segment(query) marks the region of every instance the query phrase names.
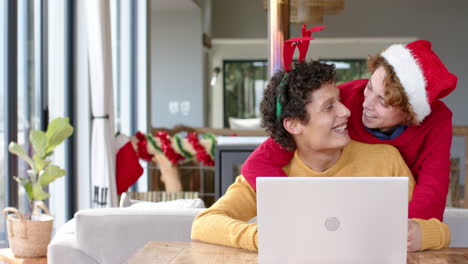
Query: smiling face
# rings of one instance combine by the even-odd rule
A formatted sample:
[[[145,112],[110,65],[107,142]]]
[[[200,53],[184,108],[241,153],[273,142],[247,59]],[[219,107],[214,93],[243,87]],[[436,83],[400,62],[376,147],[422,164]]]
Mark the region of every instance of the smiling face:
[[[390,131],[400,125],[405,123],[408,119],[406,114],[398,107],[390,106],[385,103],[385,85],[384,81],[386,74],[384,67],[380,65],[374,72],[370,78],[368,83],[364,91],[364,97],[362,119],[363,124],[368,128],[377,129],[382,132]]]
[[[347,124],[350,113],[349,109],[344,106],[340,100],[339,90],[334,83],[323,83],[320,88],[312,92],[311,97],[311,102],[306,105],[306,110],[309,118],[305,121],[301,121],[296,119],[286,119],[284,125],[293,136],[298,150],[311,151],[316,151],[339,150],[346,146],[350,141],[347,129]]]

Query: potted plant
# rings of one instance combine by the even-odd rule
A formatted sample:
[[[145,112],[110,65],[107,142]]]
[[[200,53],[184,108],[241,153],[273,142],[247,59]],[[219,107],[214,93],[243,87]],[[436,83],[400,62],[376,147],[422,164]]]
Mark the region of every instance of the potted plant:
[[[47,247],[50,241],[53,223],[53,218],[42,201],[51,196],[43,189],[50,183],[66,174],[65,170],[56,165],[49,159],[55,148],[73,134],[73,128],[69,123],[69,118],[56,118],[50,122],[46,132],[39,130],[31,130],[29,139],[34,151],[30,156],[23,147],[14,142],[10,143],[8,148],[11,153],[16,155],[27,163],[30,168],[27,172],[27,177],[13,177],[25,190],[28,196],[30,203],[30,210],[28,214],[22,214],[15,208],[6,208],[2,211],[7,220],[8,237],[11,249],[16,257],[37,257],[46,256],[47,251]],[[41,213],[42,208],[45,214]]]

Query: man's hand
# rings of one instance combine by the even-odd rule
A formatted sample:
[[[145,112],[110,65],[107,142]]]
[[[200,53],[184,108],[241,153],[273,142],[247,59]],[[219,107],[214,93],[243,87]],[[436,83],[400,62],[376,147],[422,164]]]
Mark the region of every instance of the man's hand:
[[[416,221],[409,219],[408,222],[408,238],[407,251],[410,252],[414,252],[420,250],[422,246],[422,233],[421,229],[419,225]]]

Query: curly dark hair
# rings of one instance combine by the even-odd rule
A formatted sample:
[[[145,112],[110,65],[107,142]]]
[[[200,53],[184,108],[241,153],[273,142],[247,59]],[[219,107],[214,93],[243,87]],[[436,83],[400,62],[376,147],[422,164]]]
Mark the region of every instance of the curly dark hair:
[[[335,81],[335,66],[311,60],[312,61],[296,63],[294,69],[287,73],[285,80],[282,79],[286,73],[285,71],[278,71],[270,80],[264,92],[264,96],[261,103],[262,125],[275,141],[288,151],[294,150],[296,146],[292,136],[283,126],[283,120],[286,118],[294,118],[306,123],[311,119],[306,110],[306,105],[312,101],[312,92],[320,88],[325,83],[330,83]],[[282,108],[281,114],[277,118],[276,109],[276,101],[278,94]],[[281,81],[285,81],[286,85],[281,89],[277,89]]]

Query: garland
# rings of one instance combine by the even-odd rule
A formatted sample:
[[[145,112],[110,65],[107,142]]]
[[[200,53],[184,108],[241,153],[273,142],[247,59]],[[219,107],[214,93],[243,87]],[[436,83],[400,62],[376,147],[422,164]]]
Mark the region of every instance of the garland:
[[[158,131],[153,135],[140,132],[136,132],[137,144],[137,156],[146,161],[151,161],[155,155],[149,153],[147,148],[149,143],[157,152],[164,154],[169,161],[174,164],[184,160],[192,159],[195,156],[183,148],[181,136],[177,135],[171,138],[166,131]],[[211,141],[211,147],[206,149],[199,141],[198,134],[194,132],[187,134],[186,138],[188,142],[192,146],[195,151],[195,155],[198,161],[207,166],[214,166],[214,157],[216,137],[212,134],[204,134],[203,139]],[[159,138],[160,147],[159,147],[155,139],[156,137]]]
[[[171,145],[171,141],[167,132],[161,131],[157,131],[154,135],[160,139],[161,145],[162,150],[166,157],[174,164],[179,163],[177,162],[184,159],[184,157],[183,156],[175,152]]]
[[[209,140],[210,140],[211,144],[210,152],[209,153],[212,159],[214,159],[215,153],[215,151],[216,139],[214,135],[210,133],[206,133],[208,134],[204,134],[203,138]]]
[[[188,133],[186,138],[187,138],[189,142],[195,150],[197,159],[205,165],[210,166],[214,166],[214,162],[211,156],[207,154],[206,150],[205,149],[199,142],[198,136],[195,132],[192,132]]]
[[[157,145],[154,138],[151,134],[147,134],[146,136],[149,142],[154,149],[160,153],[162,153],[163,152],[161,148],[158,146]]]
[[[178,148],[179,148],[181,153],[185,158],[189,159],[193,158],[193,155],[184,149],[182,144],[181,139],[179,135],[176,135],[173,137],[176,143]]]
[[[147,140],[145,135],[141,132],[137,132],[136,135],[137,140],[138,138],[137,147],[137,153],[139,157],[146,161],[151,161],[153,157],[153,155],[149,154],[147,150]]]

